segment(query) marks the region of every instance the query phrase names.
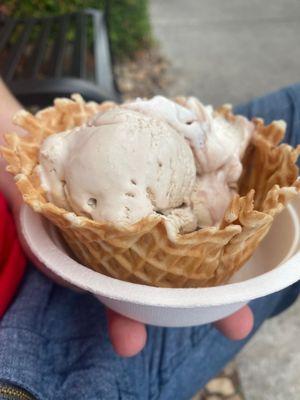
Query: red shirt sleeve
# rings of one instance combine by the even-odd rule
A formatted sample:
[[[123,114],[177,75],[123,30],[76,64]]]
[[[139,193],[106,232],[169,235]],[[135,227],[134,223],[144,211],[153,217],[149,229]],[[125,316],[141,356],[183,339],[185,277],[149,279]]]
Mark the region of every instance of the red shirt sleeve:
[[[12,300],[15,293],[20,283],[23,276],[26,264],[26,260],[19,241],[18,238],[16,229],[13,218],[7,206],[7,204],[0,192],[0,319]]]

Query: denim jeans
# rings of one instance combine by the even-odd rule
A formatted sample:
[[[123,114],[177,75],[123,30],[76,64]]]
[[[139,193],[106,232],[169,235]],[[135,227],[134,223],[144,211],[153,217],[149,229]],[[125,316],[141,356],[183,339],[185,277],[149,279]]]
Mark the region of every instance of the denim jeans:
[[[247,339],[240,341],[231,341],[222,336],[211,324],[192,328],[170,328],[148,327],[148,339],[146,347],[139,355],[129,359],[122,359],[115,354],[109,341],[104,307],[92,295],[77,293],[59,286],[37,271],[33,266],[29,265],[24,281],[14,302],[0,323],[0,380],[22,387],[41,400],[94,400],[102,399],[107,400],[160,399],[165,400],[188,399],[198,390],[236,355],[267,318],[276,315],[292,304],[299,294],[299,283],[279,292],[254,301],[250,305],[255,315],[255,326],[253,332]],[[288,124],[286,139],[290,144],[295,145],[300,142],[300,85],[298,84],[237,107],[235,111],[248,117],[261,116],[268,122],[277,119],[284,119]]]

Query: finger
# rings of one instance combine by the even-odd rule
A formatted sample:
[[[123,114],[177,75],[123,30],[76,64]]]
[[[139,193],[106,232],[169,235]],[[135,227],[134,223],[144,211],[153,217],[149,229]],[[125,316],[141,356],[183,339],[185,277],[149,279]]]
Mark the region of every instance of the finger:
[[[215,323],[215,327],[226,337],[232,340],[239,340],[243,339],[249,335],[253,328],[254,320],[252,310],[247,305],[242,308],[233,314]]]
[[[144,347],[146,342],[147,336],[146,330],[145,326],[141,323],[130,319],[119,314],[113,311],[108,309],[107,311],[109,336],[112,344],[117,354],[123,357],[131,357],[135,355],[141,351]]]

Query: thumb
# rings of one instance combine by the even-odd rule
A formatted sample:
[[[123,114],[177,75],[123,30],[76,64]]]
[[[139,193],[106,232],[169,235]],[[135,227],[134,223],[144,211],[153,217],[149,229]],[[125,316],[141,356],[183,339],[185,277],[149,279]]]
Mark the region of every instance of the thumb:
[[[109,335],[112,344],[117,354],[123,357],[130,357],[135,355],[139,353],[144,347],[146,342],[147,336],[146,328],[142,323],[132,320],[113,311],[108,308],[107,312]]]
[[[248,305],[246,305],[239,310],[233,314],[219,321],[214,324],[217,329],[226,337],[232,340],[241,340],[245,338],[249,335],[253,328],[254,321],[254,317],[252,311]]]

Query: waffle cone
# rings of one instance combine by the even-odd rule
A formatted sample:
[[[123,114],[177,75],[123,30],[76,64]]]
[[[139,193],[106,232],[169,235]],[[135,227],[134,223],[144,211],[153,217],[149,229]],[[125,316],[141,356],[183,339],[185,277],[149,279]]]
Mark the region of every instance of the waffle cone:
[[[285,122],[276,120],[266,127],[261,119],[254,119],[255,131],[244,158],[244,171],[239,184],[239,193],[234,198],[224,217],[220,228],[214,227],[205,228],[188,234],[178,234],[174,226],[163,216],[155,215],[148,217],[129,227],[117,227],[107,222],[96,222],[84,216],[78,216],[47,201],[39,177],[35,172],[41,143],[49,135],[78,126],[86,122],[94,113],[115,107],[115,103],[105,102],[100,105],[92,102],[85,103],[79,95],[73,95],[71,99],[56,99],[54,105],[39,112],[34,116],[23,110],[16,114],[14,121],[29,133],[22,138],[16,134],[6,134],[7,145],[2,152],[8,164],[7,170],[12,173],[26,203],[57,226],[68,245],[81,263],[101,273],[126,281],[164,287],[199,287],[217,285],[225,282],[248,260],[271,227],[274,217],[283,210],[285,204],[299,192],[298,171],[296,164],[300,149],[279,143],[285,134]],[[229,106],[224,106],[215,112],[223,114],[229,120],[236,119]],[[187,106],[185,98],[177,98],[178,102]]]

